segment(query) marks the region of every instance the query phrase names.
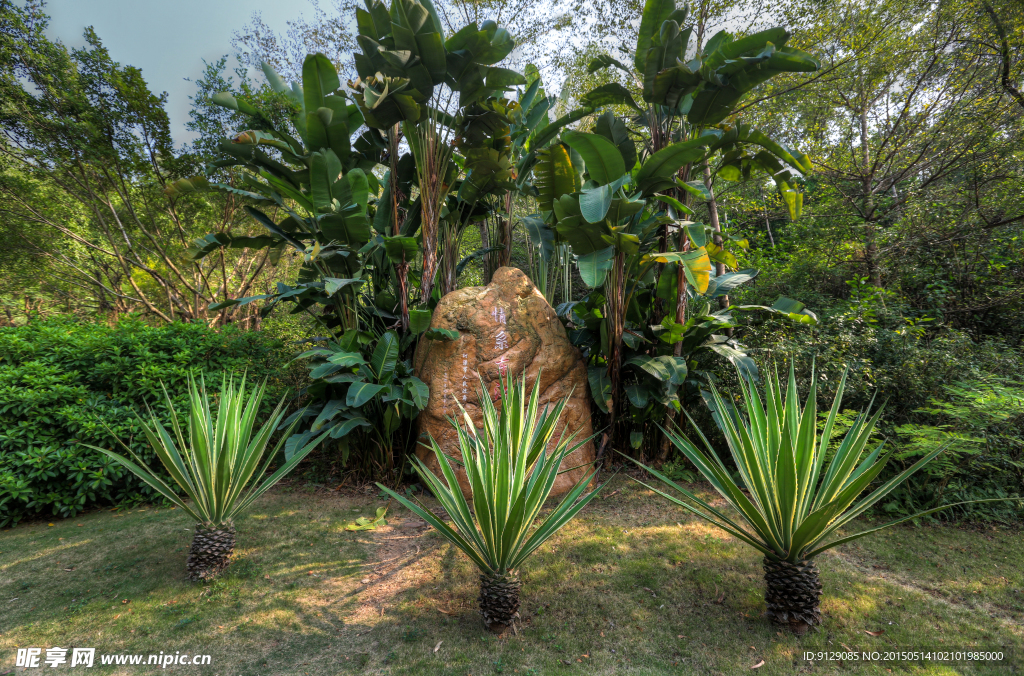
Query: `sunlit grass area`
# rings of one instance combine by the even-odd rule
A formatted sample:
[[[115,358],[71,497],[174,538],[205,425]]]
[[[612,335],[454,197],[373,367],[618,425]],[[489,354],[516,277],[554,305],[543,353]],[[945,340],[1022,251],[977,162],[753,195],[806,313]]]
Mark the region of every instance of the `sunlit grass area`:
[[[96,512],[73,519],[25,525],[0,533],[0,674],[13,672],[17,647],[94,647],[100,653],[198,653],[212,656],[209,666],[95,666],[96,673],[265,674],[698,674],[887,673],[960,674],[1016,673],[1024,661],[1024,547],[1019,531],[1000,528],[966,529],[930,525],[892,529],[824,555],[819,561],[824,585],[824,628],[799,638],[777,630],[763,619],[761,558],[750,548],[667,505],[620,475],[595,502],[536,554],[523,570],[523,616],[516,632],[500,638],[486,632],[476,611],[477,575],[471,564],[409,513],[392,505],[388,526],[375,531],[345,532],[344,525],[384,503],[377,493],[340,493],[289,485],[265,495],[239,523],[235,561],[220,578],[208,585],[185,582],[184,564],[194,525],[178,510],[151,507],[119,512]],[[953,650],[961,647],[1007,652],[1005,665],[806,662],[804,652],[832,651]]]

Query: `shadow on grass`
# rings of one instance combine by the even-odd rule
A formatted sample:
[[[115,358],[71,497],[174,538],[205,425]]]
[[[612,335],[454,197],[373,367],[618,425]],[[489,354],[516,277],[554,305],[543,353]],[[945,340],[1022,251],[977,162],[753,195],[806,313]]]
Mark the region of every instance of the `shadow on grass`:
[[[622,482],[615,502],[597,500],[531,558],[523,568],[522,620],[517,633],[499,639],[485,632],[476,609],[477,574],[468,559],[433,533],[424,537],[438,543],[434,561],[425,556],[419,582],[410,585],[395,598],[396,605],[375,631],[388,646],[389,658],[372,664],[396,674],[586,673],[743,674],[762,661],[758,674],[817,673],[803,653],[836,650],[876,651],[967,648],[991,648],[1021,658],[1024,633],[1019,622],[995,622],[988,613],[944,602],[929,593],[859,571],[837,554],[821,557],[826,622],[820,630],[801,638],[781,631],[764,619],[763,574],[760,554],[735,539],[662,502],[643,488]],[[903,663],[899,668],[908,673],[961,674],[1012,673],[1010,665],[935,665]],[[888,674],[893,664],[845,662],[842,673]],[[906,532],[892,531],[871,537],[890,543],[906,538]]]
[[[184,581],[184,563],[194,526],[179,511],[145,509],[119,516],[98,513],[71,520],[25,526],[0,534],[0,674],[13,664],[14,646],[96,647],[99,653],[197,652],[213,655],[213,667],[174,667],[182,674],[556,674],[739,674],[764,661],[757,674],[827,673],[884,674],[895,672],[926,674],[1015,673],[976,665],[812,664],[802,658],[809,651],[999,647],[1020,652],[1024,639],[1015,589],[1023,589],[1022,572],[1009,563],[1024,558],[1019,535],[925,528],[890,530],[821,557],[826,622],[822,630],[797,639],[765,622],[761,557],[754,550],[656,498],[621,476],[607,492],[536,553],[523,568],[522,618],[515,634],[499,638],[486,632],[477,611],[478,574],[467,558],[431,531],[404,530],[409,514],[393,508],[390,527],[377,532],[345,533],[343,525],[377,506],[368,498],[273,493],[239,522],[235,561],[222,577],[204,586]],[[137,667],[105,667],[99,673],[145,673]]]
[[[0,535],[0,595],[6,607],[0,615],[0,667],[13,666],[15,647],[95,647],[98,653],[148,654],[182,652],[210,654],[217,673],[257,673],[266,667],[277,670],[337,652],[337,643],[358,602],[350,594],[365,566],[369,536],[343,532],[342,523],[353,518],[350,503],[276,494],[265,498],[237,522],[236,550],[230,567],[214,581],[193,584],[185,580],[185,564],[194,524],[179,510],[144,508],[118,515],[95,513],[64,521],[25,525]],[[209,667],[174,667],[181,673],[209,673]],[[128,673],[133,667],[105,667],[102,673]]]

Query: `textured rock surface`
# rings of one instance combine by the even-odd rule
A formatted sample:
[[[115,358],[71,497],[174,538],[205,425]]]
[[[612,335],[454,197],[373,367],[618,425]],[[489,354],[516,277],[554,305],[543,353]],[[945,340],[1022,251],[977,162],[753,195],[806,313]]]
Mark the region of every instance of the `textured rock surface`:
[[[456,397],[478,425],[482,424],[479,403],[481,377],[491,399],[498,399],[500,373],[506,373],[518,377],[525,372],[528,388],[532,388],[539,374],[541,381],[541,406],[572,395],[562,414],[550,447],[554,447],[563,428],[578,432],[576,440],[588,439],[592,433],[585,364],[578,350],[571,345],[555,312],[523,272],[514,268],[505,267],[497,269],[489,286],[464,288],[446,295],[433,312],[431,328],[457,329],[460,335],[456,341],[420,340],[414,359],[416,375],[430,387],[429,405],[418,417],[420,435],[431,435],[450,456],[459,457],[457,433],[445,416],[457,414]],[[582,467],[559,475],[551,494],[558,495],[567,492],[590,468]],[[562,468],[577,467],[594,459],[594,445],[590,441],[563,460]],[[435,473],[440,474],[432,451],[421,446],[416,453]],[[459,469],[458,477],[464,493],[470,493],[464,471]]]

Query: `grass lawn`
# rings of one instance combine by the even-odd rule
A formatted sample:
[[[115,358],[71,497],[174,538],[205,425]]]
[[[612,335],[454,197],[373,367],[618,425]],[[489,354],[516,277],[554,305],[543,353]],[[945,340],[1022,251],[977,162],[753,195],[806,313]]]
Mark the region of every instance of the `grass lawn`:
[[[375,493],[341,493],[290,485],[276,488],[239,521],[235,561],[221,578],[205,586],[184,581],[184,564],[194,525],[180,510],[149,508],[87,514],[74,519],[28,524],[0,533],[0,673],[47,673],[51,670],[14,668],[16,647],[94,647],[98,654],[180,652],[210,654],[209,666],[99,666],[82,673],[275,674],[587,674],[995,674],[1024,672],[1024,544],[1019,530],[900,527],[822,555],[825,624],[821,630],[799,638],[776,630],[764,620],[760,559],[755,551],[689,517],[620,475],[582,514],[539,551],[525,566],[522,622],[517,633],[500,639],[485,632],[476,610],[477,576],[468,561],[406,510],[393,506],[388,526],[372,532],[346,532],[344,524],[384,503]],[[959,649],[995,649],[1010,653],[1003,665],[806,662],[804,651]]]

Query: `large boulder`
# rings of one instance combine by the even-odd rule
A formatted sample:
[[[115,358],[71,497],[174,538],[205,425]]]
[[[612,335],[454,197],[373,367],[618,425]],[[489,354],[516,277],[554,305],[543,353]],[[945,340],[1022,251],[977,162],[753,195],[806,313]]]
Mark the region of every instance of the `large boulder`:
[[[415,374],[430,387],[429,403],[418,417],[421,440],[428,434],[436,440],[445,453],[460,459],[457,432],[445,416],[462,419],[455,401],[459,401],[478,426],[482,426],[480,399],[481,378],[491,400],[498,401],[499,379],[503,373],[518,377],[525,372],[528,388],[532,388],[540,376],[540,406],[569,397],[549,447],[554,449],[562,429],[577,433],[573,443],[590,438],[592,430],[585,364],[578,349],[572,346],[555,312],[525,274],[516,268],[498,268],[488,286],[462,288],[443,297],[433,312],[431,328],[452,329],[459,331],[459,339],[451,341],[421,339],[414,357]],[[562,460],[563,469],[573,468],[557,477],[551,495],[560,495],[571,489],[591,468],[585,465],[594,459],[593,442],[589,441]],[[416,454],[440,477],[440,471],[432,450],[419,446]],[[468,497],[470,489],[464,470],[459,469],[457,475],[462,490]]]

